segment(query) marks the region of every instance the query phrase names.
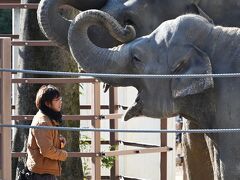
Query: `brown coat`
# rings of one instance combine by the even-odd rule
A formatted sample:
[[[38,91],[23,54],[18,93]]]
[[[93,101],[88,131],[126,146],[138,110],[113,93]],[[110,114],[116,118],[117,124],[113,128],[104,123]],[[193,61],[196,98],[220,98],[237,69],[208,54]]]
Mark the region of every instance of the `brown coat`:
[[[60,143],[58,130],[54,130],[48,129],[47,130],[41,129],[30,129],[29,134],[27,146],[27,152],[28,156],[27,161],[27,166],[30,171],[40,174],[51,174],[56,176],[60,176],[61,174],[61,166],[60,161],[62,161],[66,160],[67,156],[67,152],[64,150],[60,149]],[[34,117],[31,125],[34,126],[55,126],[58,124],[54,121],[52,122],[49,118],[40,111],[38,111],[38,112]]]

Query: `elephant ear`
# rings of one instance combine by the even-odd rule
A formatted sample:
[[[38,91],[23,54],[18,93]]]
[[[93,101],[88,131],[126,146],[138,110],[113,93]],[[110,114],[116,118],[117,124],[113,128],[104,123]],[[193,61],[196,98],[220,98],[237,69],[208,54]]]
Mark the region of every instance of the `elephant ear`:
[[[169,56],[169,64],[171,64],[171,70],[173,74],[212,74],[212,68],[210,60],[207,54],[202,51],[197,47],[193,45],[184,45],[186,46],[181,46],[180,50],[178,45],[178,47],[173,47],[171,54],[173,54],[173,56]],[[212,77],[205,77],[203,78],[178,78],[172,79],[171,84],[172,96],[175,98],[179,97],[183,97],[189,95],[200,93],[209,88],[211,88],[214,86],[213,79]],[[180,54],[179,52],[181,52],[181,56]]]

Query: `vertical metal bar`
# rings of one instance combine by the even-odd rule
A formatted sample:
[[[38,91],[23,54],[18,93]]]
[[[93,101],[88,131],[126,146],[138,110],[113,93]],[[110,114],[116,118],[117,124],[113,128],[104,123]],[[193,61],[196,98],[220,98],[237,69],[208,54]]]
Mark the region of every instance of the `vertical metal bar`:
[[[2,157],[2,151],[3,147],[2,140],[2,136],[1,127],[0,129],[0,179],[3,179],[2,172],[2,164],[3,166]],[[0,117],[1,119],[1,115]]]
[[[3,179],[2,173],[3,171],[2,172],[3,168],[2,170],[3,166],[3,161],[2,159],[3,155],[3,151],[2,136],[2,128],[0,128],[0,179]],[[2,106],[3,102],[2,97],[2,73],[0,73],[0,124],[4,123],[3,122],[2,117]],[[2,52],[2,39],[0,39],[0,67],[2,68],[3,53]]]
[[[163,152],[161,153],[160,168],[160,172],[161,180],[167,180],[167,152]],[[167,133],[164,133],[160,134],[161,138],[160,136],[161,142],[161,147],[166,146],[167,146]],[[161,118],[161,129],[167,129],[167,118],[163,118],[162,120]]]
[[[117,105],[118,103],[118,89],[113,87],[112,86],[109,90],[109,110],[110,114],[113,113],[117,113],[118,111]],[[119,157],[117,156],[115,156],[115,159],[113,167],[111,168],[110,175],[110,179],[112,180],[116,180],[116,179],[119,175]],[[115,150],[117,150],[117,149],[118,134],[116,133],[110,133],[110,145],[114,147],[116,147]],[[110,129],[118,129],[118,119],[110,119]]]
[[[1,88],[0,86],[1,92],[0,91],[1,101],[1,105],[0,110],[1,114],[1,118],[0,122],[3,124],[10,124],[11,122],[11,73],[7,72],[2,72],[1,75]],[[3,128],[1,131],[1,142],[0,146],[2,150],[1,151],[2,172],[2,176],[3,180],[10,180],[11,178],[11,129],[9,128]],[[0,61],[1,65],[0,66],[3,68],[11,68],[11,38],[1,38],[0,41]]]
[[[95,96],[92,99],[93,112],[96,117],[100,116],[100,84],[96,79],[96,81],[93,86],[93,93],[91,93]],[[99,180],[101,179],[101,157],[96,157],[92,158],[92,179]],[[100,153],[101,151],[101,145],[100,132],[94,132],[94,134],[92,146],[94,152],[96,153]],[[94,119],[96,120],[92,120],[92,124],[93,128],[100,128],[100,119]]]

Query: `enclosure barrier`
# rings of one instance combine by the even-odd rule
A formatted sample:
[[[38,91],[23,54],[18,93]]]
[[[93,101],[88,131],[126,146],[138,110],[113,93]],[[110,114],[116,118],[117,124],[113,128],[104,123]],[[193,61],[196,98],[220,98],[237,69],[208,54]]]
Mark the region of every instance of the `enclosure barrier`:
[[[95,73],[84,73],[66,72],[52,71],[48,71],[28,70],[14,69],[4,68],[0,68],[0,72],[4,72],[21,73],[48,75],[65,76],[75,76],[79,77],[81,76],[85,76],[89,77],[89,76],[97,78],[123,78],[135,78],[162,79],[168,79],[187,78],[204,78],[208,77],[217,78],[227,78],[240,77],[240,73],[231,73],[211,74],[179,74],[175,75],[157,74],[115,74]],[[26,80],[31,80],[31,78],[26,78]],[[42,79],[40,78],[39,78],[37,79]]]
[[[1,85],[0,92],[1,97],[0,98],[2,106],[0,110],[0,121],[2,125],[7,125],[11,120],[31,120],[32,116],[31,115],[15,116],[11,116],[11,104],[10,99],[11,95],[10,93],[11,85],[9,86],[11,79],[11,73],[9,64],[4,64],[3,60],[10,59],[5,55],[4,59],[1,56],[1,66],[3,68],[0,74]],[[94,127],[100,127],[99,120],[108,119],[112,118],[110,121],[110,127],[113,129],[120,130],[116,128],[116,119],[122,116],[114,111],[120,106],[116,104],[114,100],[112,104],[108,106],[104,105],[100,105],[99,98],[94,103],[99,106],[94,106],[94,115],[88,116],[79,116],[77,115],[67,116],[64,117],[73,120],[91,120]],[[10,136],[10,128],[0,128],[0,146],[3,147],[0,156],[0,178],[1,176],[5,179],[10,179],[11,172],[9,172],[11,168],[9,168],[9,160],[11,157],[9,156],[10,142],[9,138]],[[12,79],[12,83],[81,83],[88,83],[97,84],[96,87],[94,85],[94,92],[98,90],[99,83],[94,80],[90,83],[87,78],[84,82],[79,82],[79,78],[64,78],[60,79],[56,78],[48,79],[38,79],[27,78],[23,79]],[[143,78],[192,78],[212,77],[216,78],[229,77],[239,77],[239,73],[229,73],[227,74],[218,74],[196,75],[182,75],[177,76],[173,75],[154,75],[151,77],[147,75],[140,76]],[[91,157],[96,158],[95,165],[95,178],[100,177],[100,173],[98,167],[99,160],[95,157],[104,156],[109,156],[113,155],[115,156],[122,155],[121,152],[113,151],[115,152],[94,153],[83,154],[76,152],[69,152],[70,157]],[[54,46],[53,42],[47,41],[20,41],[16,40],[14,41],[10,41],[11,45],[16,46]],[[161,131],[161,133],[165,132],[169,132],[176,133],[174,132],[191,133],[204,133],[231,132],[238,133],[239,129],[213,129],[209,130],[203,130],[181,131]],[[38,5],[34,3],[28,4],[10,3],[0,3],[0,8],[5,9],[13,8],[32,9],[36,9]],[[113,143],[123,143],[126,145],[140,146],[147,147],[149,148],[145,150],[151,150],[151,145],[140,144],[129,142],[125,142],[117,140],[116,133],[112,132],[111,133],[113,139],[107,142],[100,141],[100,144],[112,142]],[[107,109],[112,107],[112,113],[110,109],[110,115],[100,115],[100,109]],[[12,153],[12,157],[17,157],[24,156],[25,154],[16,152]],[[6,50],[1,43],[1,51],[0,55],[5,54]],[[80,107],[83,109],[89,109],[92,107],[89,105],[81,105]],[[163,137],[162,135],[161,143],[166,144],[165,139],[166,141],[165,133]],[[94,143],[95,150],[99,150],[101,146]],[[100,134],[95,134],[95,140],[101,141],[99,140]],[[8,0],[8,2],[20,2],[16,0]],[[164,120],[162,126],[166,126],[166,121]],[[129,75],[121,75],[122,79]],[[167,170],[163,168],[161,175]],[[113,95],[116,89],[111,89]],[[138,153],[142,151],[134,150],[136,151],[132,153]],[[12,38],[17,38],[15,37],[19,35],[12,35]],[[135,78],[137,76],[130,75],[131,78]],[[137,179],[135,178],[127,177],[127,179]],[[9,69],[9,71],[4,71],[4,69]],[[99,94],[96,94],[96,97],[99,97]],[[114,176],[119,178],[123,176]],[[95,73],[93,76],[97,77]],[[117,97],[114,94],[113,97]],[[108,178],[107,176],[102,178]],[[166,177],[162,178],[166,180]],[[7,51],[11,50],[9,48]],[[163,157],[162,159],[166,161]],[[5,40],[1,40],[1,42]],[[128,152],[129,154],[132,152]],[[119,173],[115,173],[115,175]]]
[[[118,113],[118,108],[123,106],[118,105],[117,100],[117,88],[109,88],[109,105],[101,105],[100,103],[99,82],[92,78],[43,78],[45,79],[37,78],[11,79],[11,75],[16,72],[0,71],[1,88],[1,104],[4,105],[1,109],[0,119],[1,124],[8,124],[13,120],[31,120],[32,115],[20,115],[22,116],[11,115],[11,108],[14,108],[14,105],[11,105],[11,83],[39,83],[37,84],[48,83],[54,84],[63,83],[91,83],[93,86],[93,90],[94,100],[91,105],[80,105],[80,109],[90,109],[93,107],[93,115],[89,116],[72,115],[64,116],[65,119],[74,120],[91,120],[93,128],[100,128],[100,120],[109,119],[110,127],[112,129],[118,129],[118,118],[122,115]],[[69,157],[92,157],[93,167],[92,179],[118,179],[122,178],[131,179],[138,179],[134,177],[126,177],[119,175],[119,167],[118,156],[123,155],[156,152],[161,152],[161,169],[160,167],[161,180],[167,180],[167,151],[172,149],[165,149],[167,144],[166,135],[161,136],[161,147],[153,145],[142,144],[122,141],[118,139],[118,134],[110,131],[110,141],[100,141],[100,132],[95,132],[93,139],[91,142],[93,148],[91,153],[69,152]],[[24,157],[26,154],[19,152],[11,152],[11,132],[10,128],[6,128],[0,127],[0,146],[2,150],[0,156],[0,179],[7,180],[11,180],[11,157]],[[54,42],[43,40],[18,40],[19,36],[16,34],[12,35],[0,35],[0,37],[6,37],[8,42],[0,44],[7,47],[4,48],[7,53],[0,52],[0,63],[5,63],[2,61],[7,61],[8,65],[0,64],[0,69],[11,69],[11,46],[55,46]],[[0,3],[0,9],[37,9],[38,5],[37,3],[32,3],[20,4],[20,0],[6,0],[6,3]],[[140,149],[125,151],[104,152],[104,155],[101,151],[101,144],[106,143],[113,145],[121,143],[125,145],[130,146],[150,148],[151,149]],[[116,156],[116,159],[110,173],[110,177],[101,176],[101,164],[100,160],[102,156],[112,156]],[[101,109],[109,109],[110,114],[104,115],[99,114]],[[166,128],[167,123],[166,119],[163,119],[161,124],[162,128]],[[2,118],[3,122],[1,122]]]
[[[0,102],[1,106],[0,107],[0,118],[1,116],[0,123],[3,124],[7,124],[12,121],[11,120],[11,73],[7,72],[1,72],[0,75]],[[10,165],[11,156],[10,151],[11,153],[11,129],[5,128],[0,128],[0,178],[3,177],[3,180],[10,180],[11,178],[11,163]],[[11,48],[10,42],[11,44],[11,39],[9,38],[0,38],[0,67],[9,68],[11,68]]]
[[[151,148],[143,149],[126,150],[122,151],[104,152],[98,151],[94,151],[95,153],[86,153],[73,152],[69,152],[69,157],[85,157],[100,158],[104,156],[117,156],[122,155],[139,154],[144,153],[163,152],[161,153],[171,150],[171,148],[165,147],[158,147],[156,146]],[[69,120],[67,119],[76,120],[89,120],[87,119],[94,120],[103,119],[118,118],[122,115],[120,114],[110,114],[106,115],[95,115],[89,116],[69,115],[64,115],[64,119]],[[33,116],[33,115],[21,115],[16,116],[11,116],[12,120],[32,120]],[[13,79],[12,83],[35,83],[33,82],[37,80],[32,77],[31,81],[24,79]],[[33,126],[19,125],[12,125],[2,124],[0,127],[23,127],[34,128]],[[25,157],[27,153],[16,152],[12,152],[12,157]],[[62,81],[51,81],[51,83],[59,83]],[[132,145],[137,146],[139,145],[136,143],[132,143]],[[78,83],[81,83],[80,79],[76,79]],[[71,78],[69,78],[70,82],[74,83]],[[82,83],[87,82],[85,78]],[[73,128],[69,129],[68,127],[67,130],[73,130]],[[36,81],[39,83],[44,79],[40,79],[40,82]],[[92,83],[96,82],[96,80],[95,79]],[[51,78],[51,80],[57,80],[52,78]],[[85,129],[89,131],[89,128]],[[116,129],[112,129],[113,132]],[[126,145],[131,143],[125,143]],[[88,78],[92,81],[93,79]],[[100,177],[102,176],[99,173]],[[121,177],[119,176],[114,176],[117,177]],[[65,81],[68,79],[64,79]],[[99,152],[100,153],[97,153],[95,152]],[[60,129],[63,130],[63,128]],[[144,146],[147,147],[147,145]],[[99,94],[99,89],[98,92]],[[46,128],[48,127],[43,127]],[[96,168],[95,171],[96,173]]]
[[[39,129],[51,129],[65,131],[69,131],[88,132],[109,132],[128,133],[173,133],[208,133],[206,134],[215,133],[240,133],[240,128],[226,129],[197,129],[181,130],[157,129],[112,129],[96,128],[92,128],[86,127],[82,128],[72,127],[59,127],[39,126],[21,125],[1,124],[0,123],[0,127],[9,128],[25,128],[30,129],[28,128]],[[157,147],[153,145],[142,144],[142,146],[150,147]],[[103,141],[104,143],[109,142],[107,141]],[[123,141],[118,141],[121,142],[125,142]],[[133,143],[131,144],[135,144],[137,143]],[[169,148],[170,150],[172,149],[170,148]]]

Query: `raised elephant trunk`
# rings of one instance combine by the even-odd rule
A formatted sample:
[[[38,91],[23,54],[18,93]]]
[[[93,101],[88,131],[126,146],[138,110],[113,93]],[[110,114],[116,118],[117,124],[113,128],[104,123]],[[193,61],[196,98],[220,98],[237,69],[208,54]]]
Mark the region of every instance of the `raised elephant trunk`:
[[[79,14],[70,25],[68,39],[69,37],[69,45],[71,52],[75,59],[85,70],[89,72],[108,73],[126,73],[128,68],[129,58],[125,58],[129,56],[129,44],[117,46],[109,49],[107,48],[102,48],[97,46],[89,39],[88,34],[88,28],[94,25],[98,25],[102,26],[107,29],[110,34],[119,41],[123,43],[130,41],[135,38],[136,33],[132,26],[127,26],[124,28],[112,17],[108,14],[104,12],[97,10],[89,10]],[[109,80],[106,81],[109,82]]]
[[[81,11],[88,10],[86,9],[101,8],[105,4],[107,0],[54,0],[42,0],[39,4],[37,14],[39,25],[42,31],[48,39],[52,40],[54,42],[59,46],[64,48],[69,49],[68,45],[67,34],[68,36],[68,31],[71,21],[61,16],[58,11],[63,5],[68,5],[73,7]]]

